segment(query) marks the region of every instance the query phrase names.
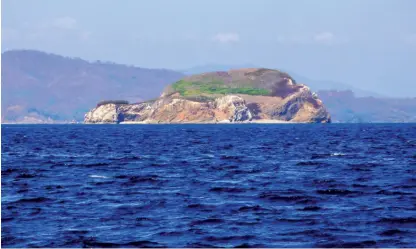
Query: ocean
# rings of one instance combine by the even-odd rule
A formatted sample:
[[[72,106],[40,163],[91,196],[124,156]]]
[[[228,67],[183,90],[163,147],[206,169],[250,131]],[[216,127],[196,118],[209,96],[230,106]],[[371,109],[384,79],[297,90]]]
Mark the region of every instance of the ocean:
[[[6,247],[416,247],[416,124],[250,124],[218,125],[2,125],[1,137],[1,196],[1,246]]]

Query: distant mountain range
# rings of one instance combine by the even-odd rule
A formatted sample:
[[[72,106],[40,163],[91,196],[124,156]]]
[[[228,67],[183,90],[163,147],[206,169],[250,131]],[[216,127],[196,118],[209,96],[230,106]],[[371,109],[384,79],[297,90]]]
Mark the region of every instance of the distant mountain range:
[[[390,98],[368,97],[357,97],[352,90],[338,91],[318,91],[318,95],[331,114],[333,122],[354,123],[374,123],[407,122],[416,122],[416,98]]]
[[[231,66],[223,65],[209,65],[178,71],[163,69],[149,69],[106,62],[91,62],[78,58],[73,58],[31,50],[15,50],[2,53],[2,77],[1,88],[2,92],[1,117],[1,122],[22,123],[65,122],[73,120],[80,121],[84,119],[84,114],[102,100],[126,100],[133,103],[158,97],[165,87],[187,75],[192,74],[241,68],[253,68],[257,66],[248,64]],[[312,80],[292,72],[288,72],[297,82],[306,84],[314,91],[318,93],[336,122],[416,122],[416,98],[401,99],[397,98],[387,98],[373,92],[364,91],[353,87],[347,84],[330,81]]]
[[[84,114],[90,109],[95,106],[98,101],[109,99],[121,99],[136,102],[159,96],[165,86],[183,77],[183,73],[162,69],[148,69],[99,61],[90,62],[77,58],[70,58],[38,51],[28,50],[17,50],[2,53],[2,122],[40,122],[44,120],[83,120]]]

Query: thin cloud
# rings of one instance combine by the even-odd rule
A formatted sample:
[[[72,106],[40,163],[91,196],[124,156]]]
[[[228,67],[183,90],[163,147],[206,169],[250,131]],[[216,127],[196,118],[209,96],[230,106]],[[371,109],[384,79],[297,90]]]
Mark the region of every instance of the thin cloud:
[[[291,34],[281,35],[277,37],[277,42],[285,44],[316,44],[331,45],[337,43],[345,43],[349,41],[345,38],[337,37],[334,33],[326,31],[324,32],[313,33],[307,34]]]
[[[240,41],[240,39],[239,34],[235,33],[218,33],[211,39],[216,42],[225,44],[228,43],[235,43]]]
[[[51,26],[62,29],[73,30],[77,28],[77,20],[71,17],[61,17],[54,20],[53,21]]]
[[[318,43],[328,44],[332,44],[333,43],[335,39],[335,35],[333,33],[329,32],[322,32],[314,35],[313,40]]]

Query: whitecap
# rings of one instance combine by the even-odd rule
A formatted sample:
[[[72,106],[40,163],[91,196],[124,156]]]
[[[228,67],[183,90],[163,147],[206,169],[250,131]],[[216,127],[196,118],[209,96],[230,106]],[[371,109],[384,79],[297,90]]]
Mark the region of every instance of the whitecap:
[[[347,154],[341,153],[336,153],[338,152],[334,153],[331,153],[331,156],[344,156]]]
[[[100,175],[91,175],[88,177],[95,178],[106,178],[104,179],[108,178],[108,177]]]

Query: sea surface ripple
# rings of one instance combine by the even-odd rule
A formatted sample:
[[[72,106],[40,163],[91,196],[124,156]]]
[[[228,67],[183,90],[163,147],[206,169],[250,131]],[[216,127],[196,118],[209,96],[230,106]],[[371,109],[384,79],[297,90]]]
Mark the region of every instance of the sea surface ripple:
[[[1,222],[2,247],[416,247],[416,124],[339,124],[317,125],[289,124],[281,125],[245,124],[241,125],[2,125],[1,171],[2,177]]]

